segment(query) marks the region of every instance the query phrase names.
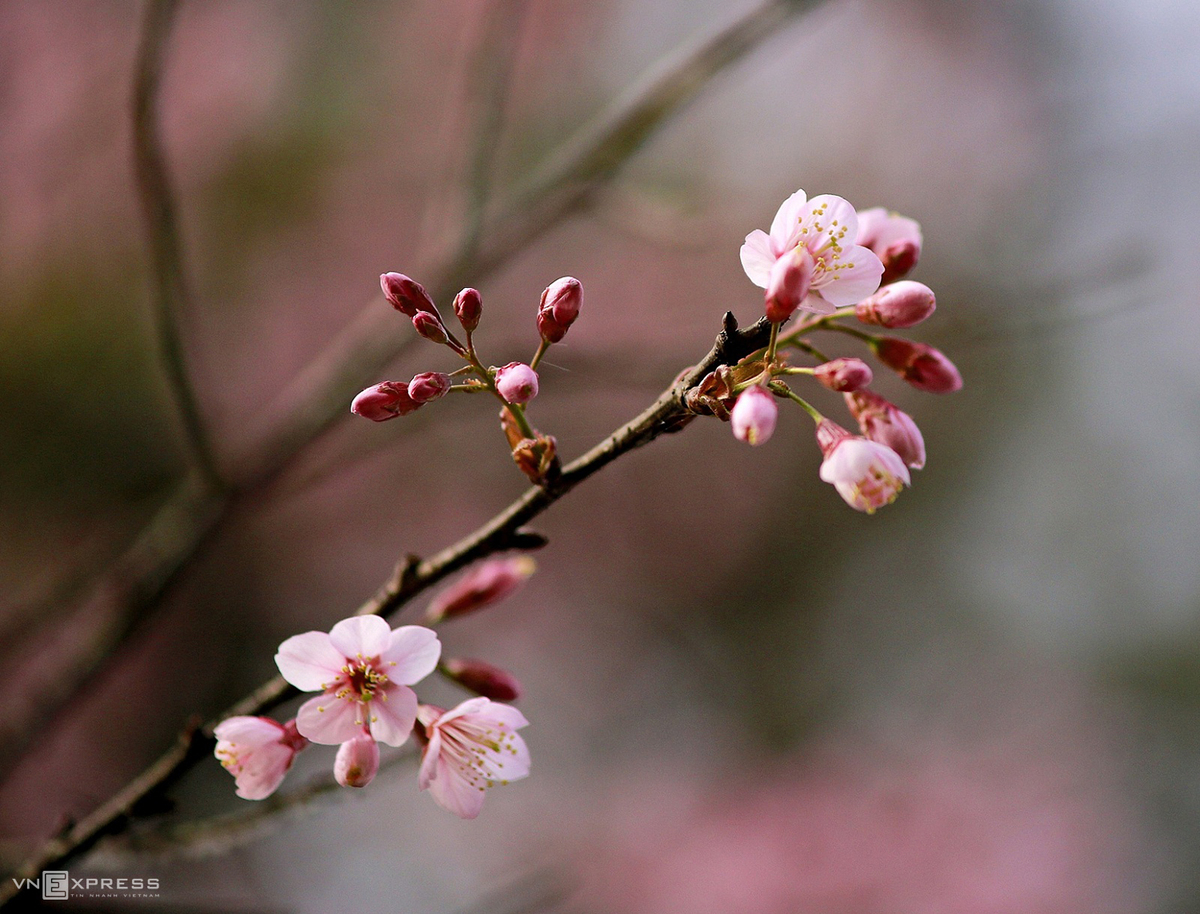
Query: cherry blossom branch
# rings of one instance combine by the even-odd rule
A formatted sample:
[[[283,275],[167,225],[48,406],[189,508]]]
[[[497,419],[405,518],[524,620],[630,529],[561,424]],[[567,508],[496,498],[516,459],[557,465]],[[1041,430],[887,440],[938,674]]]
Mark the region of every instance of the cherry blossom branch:
[[[681,430],[696,416],[684,403],[684,395],[719,365],[731,365],[765,345],[772,329],[765,317],[746,330],[739,330],[732,313],[726,313],[722,330],[708,355],[683,373],[645,410],[567,466],[548,484],[531,488],[479,529],[426,561],[410,555],[399,564],[391,578],[357,610],[359,614],[393,615],[415,596],[474,561],[505,550],[527,548],[545,543],[540,535],[523,529],[526,524],[585,480],[622,455],[647,444],[664,434]],[[152,800],[210,754],[215,744],[211,731],[226,717],[266,713],[299,693],[280,676],[264,683],[224,713],[200,727],[189,727],[171,750],[98,809],[51,840],[24,863],[14,877],[19,880],[61,866],[90,850],[102,837],[123,832],[137,815],[138,807],[152,807]],[[13,895],[13,879],[0,884],[0,904]]]
[[[375,300],[299,375],[274,411],[283,417],[234,468],[230,492],[221,493],[195,480],[186,480],[164,504],[154,520],[109,567],[91,581],[70,591],[83,595],[70,609],[99,607],[105,624],[59,653],[53,670],[31,682],[25,697],[14,702],[0,738],[0,778],[5,775],[40,730],[51,723],[60,708],[83,689],[103,663],[154,610],[203,547],[221,531],[245,496],[259,494],[290,465],[301,450],[344,413],[346,396],[405,347],[384,324],[392,313]],[[425,274],[437,277],[430,291],[447,299],[467,281],[478,282],[565,218],[593,203],[597,192],[664,122],[693,99],[709,80],[742,57],[792,17],[817,5],[821,0],[769,0],[712,37],[680,51],[645,76],[595,119],[587,124],[520,188],[475,238],[466,237]],[[70,684],[70,693],[40,688],[51,680]],[[43,619],[62,613],[58,606],[47,606]]]
[[[151,272],[160,357],[183,424],[190,455],[205,484],[217,492],[225,488],[212,445],[187,368],[184,347],[179,328],[179,315],[189,310],[190,294],[183,259],[179,224],[156,113],[167,46],[177,7],[176,0],[151,0],[146,5],[136,63],[133,96],[133,142],[136,178],[152,265]]]

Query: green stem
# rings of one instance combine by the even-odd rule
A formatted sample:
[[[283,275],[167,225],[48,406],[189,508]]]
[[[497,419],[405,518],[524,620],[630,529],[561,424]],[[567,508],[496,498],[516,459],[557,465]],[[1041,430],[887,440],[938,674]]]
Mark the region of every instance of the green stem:
[[[543,338],[540,343],[538,348],[533,358],[530,363],[531,368],[536,369],[541,360],[551,344],[550,342]]]

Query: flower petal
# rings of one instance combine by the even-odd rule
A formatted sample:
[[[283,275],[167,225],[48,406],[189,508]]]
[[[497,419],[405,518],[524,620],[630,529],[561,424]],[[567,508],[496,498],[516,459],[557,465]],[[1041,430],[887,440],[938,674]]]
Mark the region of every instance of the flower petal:
[[[857,243],[858,221],[857,213],[853,206],[843,198],[835,195],[824,194],[813,197],[808,203],[803,218],[804,227],[810,229],[804,239],[806,246],[815,253],[830,240],[835,240],[843,248],[851,248]]]
[[[755,285],[766,288],[772,266],[778,258],[771,250],[770,239],[766,233],[757,229],[748,234],[743,245],[740,250],[740,259],[746,274]]]
[[[837,262],[837,269],[826,272],[812,283],[819,295],[837,308],[855,304],[873,294],[878,288],[884,265],[870,249],[857,245],[848,249]]]
[[[271,795],[281,784],[294,759],[295,753],[290,747],[278,743],[262,747],[252,754],[248,761],[236,775],[237,796],[249,800],[261,800]]]
[[[437,775],[438,761],[441,750],[442,738],[439,730],[435,727],[429,729],[429,741],[424,750],[418,778],[418,785],[421,790],[427,790]]]
[[[416,717],[418,703],[415,693],[406,686],[389,683],[379,695],[366,704],[371,735],[377,740],[392,746],[400,746],[407,740],[412,731]]]
[[[358,736],[362,731],[365,713],[363,704],[356,701],[340,699],[329,693],[325,693],[310,700],[301,706],[297,715],[297,728],[300,734],[316,743],[331,745],[343,743]]]
[[[429,784],[429,793],[438,805],[463,819],[474,819],[480,814],[484,799],[484,789],[471,783],[465,778],[439,753],[436,765],[437,773]]]
[[[423,626],[410,625],[399,627],[389,632],[389,642],[379,655],[381,660],[386,666],[385,670],[390,680],[405,685],[411,685],[426,677],[436,668],[441,652],[441,645],[435,632]]]
[[[275,657],[276,664],[284,678],[295,687],[303,691],[323,690],[339,676],[346,661],[345,657],[332,643],[328,633],[312,631],[291,637],[282,643]]]
[[[235,716],[222,721],[213,731],[213,735],[219,740],[227,741],[236,745],[258,746],[271,742],[278,742],[284,734],[284,727],[273,720],[261,717],[243,716]]]
[[[789,196],[780,207],[775,216],[771,226],[770,237],[772,252],[777,256],[795,245],[800,228],[800,219],[808,201],[805,192],[801,189]]]
[[[334,646],[348,658],[360,657],[369,658],[379,656],[387,648],[392,630],[385,620],[376,615],[356,616],[340,621],[331,629],[329,637]]]

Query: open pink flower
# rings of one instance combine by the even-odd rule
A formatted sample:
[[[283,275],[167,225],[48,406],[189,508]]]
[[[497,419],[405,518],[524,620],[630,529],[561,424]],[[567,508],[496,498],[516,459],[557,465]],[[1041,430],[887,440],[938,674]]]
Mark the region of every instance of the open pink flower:
[[[821,420],[817,430],[817,438],[825,457],[819,472],[821,479],[834,485],[841,496],[851,507],[869,514],[895,500],[902,489],[912,481],[904,461],[897,453],[887,446],[860,436],[854,436],[830,420]]]
[[[291,766],[296,754],[308,745],[308,740],[298,733],[295,720],[282,725],[271,719],[262,717],[236,716],[223,721],[213,730],[217,740],[215,755],[224,767],[235,776],[238,796],[250,800],[261,800],[272,794],[278,787]]]
[[[340,744],[357,738],[366,727],[372,738],[396,747],[408,738],[416,718],[417,698],[410,686],[434,671],[442,649],[434,631],[420,626],[401,626],[393,631],[379,615],[356,616],[337,623],[328,634],[314,631],[291,637],[281,644],[275,660],[285,680],[303,691],[324,692],[304,704],[298,712],[297,725],[300,733],[317,744]]]
[[[419,718],[428,740],[425,746],[419,774],[419,789],[429,790],[432,797],[441,807],[465,819],[475,819],[481,810],[486,788],[526,777],[530,769],[529,752],[523,740],[515,731],[527,725],[528,721],[517,709],[481,697],[466,700],[448,712],[427,704],[420,707]]]
[[[803,260],[812,259],[811,275],[805,290],[790,290],[789,297],[798,300],[798,308],[820,314],[829,314],[838,307],[852,305],[872,294],[878,287],[884,267],[878,256],[869,249],[858,244],[858,217],[853,207],[843,198],[832,195],[819,195],[808,201],[803,190],[799,190],[782,204],[773,221],[770,234],[756,230],[747,235],[740,252],[742,265],[751,281],[765,289],[780,282],[770,283],[777,262],[786,255]]]

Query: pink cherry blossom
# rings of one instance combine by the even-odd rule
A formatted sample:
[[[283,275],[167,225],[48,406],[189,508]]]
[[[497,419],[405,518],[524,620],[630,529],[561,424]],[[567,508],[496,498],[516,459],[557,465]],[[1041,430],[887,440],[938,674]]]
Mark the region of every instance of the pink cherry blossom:
[[[911,480],[903,459],[889,447],[861,436],[854,436],[830,420],[821,420],[817,430],[817,437],[825,457],[819,472],[821,479],[834,485],[841,496],[851,507],[869,514],[881,507],[891,503]]]
[[[418,716],[427,738],[419,774],[419,789],[429,790],[432,798],[443,808],[465,819],[474,819],[482,809],[485,788],[527,777],[530,769],[529,752],[523,740],[515,731],[527,725],[528,721],[517,709],[480,697],[466,700],[448,712],[427,704],[420,707]]]
[[[354,616],[336,624],[328,634],[314,631],[291,637],[281,644],[275,661],[285,679],[302,691],[319,691],[323,693],[302,705],[297,716],[298,732],[314,742],[333,745],[348,742],[361,734],[365,726],[374,739],[398,747],[409,737],[417,713],[417,698],[410,686],[434,671],[442,649],[434,631],[420,626],[401,626],[393,631],[379,615]]]
[[[507,403],[524,404],[536,397],[539,391],[538,376],[535,370],[525,363],[512,362],[497,370],[495,377],[496,388]]]
[[[213,730],[217,740],[215,755],[224,767],[235,776],[238,796],[250,800],[260,800],[269,796],[278,788],[298,752],[308,745],[308,740],[298,733],[295,720],[282,725],[268,718],[243,716],[237,716],[226,719]]]
[[[806,264],[805,254],[812,258],[811,276],[805,295],[792,288],[788,294],[800,299],[798,308],[819,314],[827,314],[842,306],[852,305],[873,293],[878,287],[884,267],[876,253],[858,243],[858,217],[853,207],[843,198],[832,195],[819,195],[809,200],[802,189],[783,202],[773,221],[770,233],[756,230],[747,235],[740,252],[742,265],[751,281],[763,288],[780,285],[780,279],[772,283],[772,274],[777,262],[787,254]]]
[[[740,394],[730,414],[730,423],[735,437],[752,445],[763,445],[772,435],[776,424],[778,409],[773,396],[761,387],[756,385],[748,388]]]
[[[434,598],[426,612],[425,621],[430,624],[477,611],[507,598],[519,590],[536,569],[536,561],[527,555],[519,555],[486,561],[479,565]]]

